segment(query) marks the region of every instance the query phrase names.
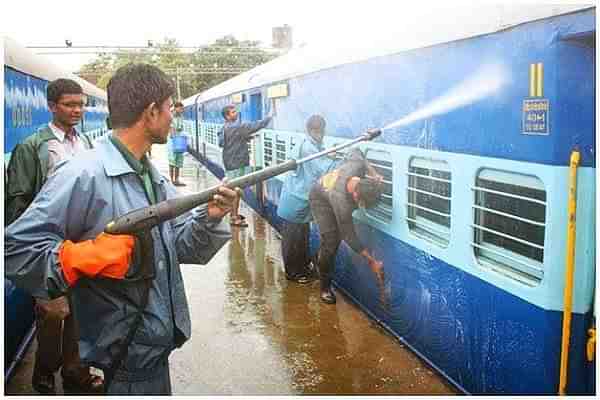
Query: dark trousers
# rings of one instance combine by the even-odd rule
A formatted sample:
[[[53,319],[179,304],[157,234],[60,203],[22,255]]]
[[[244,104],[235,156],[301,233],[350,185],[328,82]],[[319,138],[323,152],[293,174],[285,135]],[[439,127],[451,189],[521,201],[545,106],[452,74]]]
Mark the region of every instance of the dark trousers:
[[[328,200],[321,191],[312,189],[309,198],[312,214],[319,228],[320,236],[320,246],[318,254],[318,265],[322,289],[326,289],[330,288],[332,277],[334,271],[335,259],[338,248],[341,241],[337,220],[333,209]]]
[[[282,233],[282,254],[286,275],[290,278],[294,278],[309,274],[308,265],[310,261],[308,246],[309,223],[293,223],[285,221]]]
[[[106,395],[172,395],[172,389],[170,377],[169,364],[167,360],[164,363],[151,370],[139,370],[134,373],[117,370],[113,381],[107,389]]]
[[[35,358],[35,370],[39,375],[54,374],[62,365],[64,374],[75,376],[79,373],[80,363],[78,345],[78,330],[76,322],[70,310],[67,297],[61,297],[51,301],[36,298],[36,318],[38,346]]]

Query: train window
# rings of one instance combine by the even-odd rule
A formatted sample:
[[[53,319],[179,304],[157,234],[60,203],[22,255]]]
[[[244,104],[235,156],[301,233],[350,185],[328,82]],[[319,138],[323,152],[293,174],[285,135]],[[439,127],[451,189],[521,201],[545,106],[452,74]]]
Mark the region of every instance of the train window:
[[[546,205],[546,192],[543,184],[537,177],[488,169],[483,169],[477,176],[474,189],[475,201],[473,206],[474,212],[474,236],[472,244],[476,256],[482,265],[489,266],[495,270],[527,284],[538,284],[543,277],[544,242]]]
[[[277,134],[276,139],[276,164],[279,164],[285,162],[286,158],[286,143],[284,139],[280,139],[280,138]]]
[[[393,165],[390,153],[374,149],[367,149],[365,153],[367,159],[369,163],[383,178],[384,189],[380,200],[375,207],[365,210],[365,213],[369,216],[383,222],[387,223],[391,222],[393,214]]]
[[[217,124],[206,124],[205,128],[205,132],[206,142],[213,145],[217,146],[218,145],[218,141],[217,137],[218,133],[221,129],[221,127]]]
[[[273,141],[271,135],[267,133],[264,133],[263,144],[263,161],[264,167],[267,167],[271,165],[273,161]]]
[[[439,245],[444,246],[448,244],[450,237],[451,213],[451,173],[448,165],[445,161],[414,157],[409,162],[407,215],[406,219],[410,230],[416,234]]]

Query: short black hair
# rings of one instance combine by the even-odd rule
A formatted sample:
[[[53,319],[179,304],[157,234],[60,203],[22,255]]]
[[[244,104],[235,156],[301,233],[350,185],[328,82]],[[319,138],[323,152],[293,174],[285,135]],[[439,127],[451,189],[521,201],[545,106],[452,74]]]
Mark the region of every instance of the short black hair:
[[[317,114],[310,116],[306,123],[306,128],[307,132],[311,133],[312,132],[323,133],[325,129],[326,125],[326,121],[325,120],[321,115],[315,115]]]
[[[230,110],[234,109],[237,107],[234,105],[230,104],[223,107],[222,111],[222,115],[225,120],[226,118],[226,117]]]
[[[369,178],[361,178],[358,184],[357,183],[357,188],[359,199],[363,201],[365,208],[371,208],[375,206],[379,201],[383,190],[381,183],[373,179]]]
[[[47,102],[58,103],[62,95],[71,94],[83,94],[83,90],[79,83],[73,80],[69,79],[61,79],[63,78],[52,81],[48,84],[46,92],[47,96]]]
[[[108,108],[113,129],[130,127],[140,119],[142,113],[152,102],[159,106],[175,93],[174,85],[165,73],[157,67],[147,64],[135,64],[131,63],[119,68],[111,78],[107,86]]]
[[[177,101],[174,105],[174,108],[180,107],[184,107],[183,103],[178,101],[178,103]]]

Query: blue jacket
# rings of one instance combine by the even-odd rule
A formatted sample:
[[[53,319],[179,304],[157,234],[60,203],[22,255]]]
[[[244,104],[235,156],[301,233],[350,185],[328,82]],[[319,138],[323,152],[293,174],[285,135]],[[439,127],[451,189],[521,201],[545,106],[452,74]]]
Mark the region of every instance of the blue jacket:
[[[312,187],[318,180],[323,175],[335,167],[336,161],[327,157],[321,157],[304,163],[298,166],[296,170],[291,172],[286,175],[282,189],[277,210],[278,216],[289,222],[296,223],[307,223],[312,219],[308,199],[309,193]],[[294,148],[291,158],[297,160],[324,150],[323,144],[317,142],[308,135],[299,145]]]
[[[219,143],[222,144],[223,150],[222,154],[225,170],[229,171],[241,168],[249,165],[249,154],[247,145],[250,140],[252,134],[266,127],[272,119],[270,116],[255,122],[248,122],[242,123],[239,118],[232,122],[226,121],[219,136]]]
[[[97,142],[96,148],[61,164],[23,215],[5,230],[5,276],[36,297],[53,298],[63,295],[69,291],[59,266],[58,251],[64,240],[77,242],[94,238],[101,233],[108,222],[129,211],[149,205],[142,182],[118,150],[107,137]],[[179,262],[190,264],[205,264],[230,238],[224,223],[207,221],[206,207],[203,206],[152,229],[156,274],[142,322],[129,348],[129,354],[124,363],[127,370],[156,368],[174,348],[181,346],[190,336],[190,317]],[[100,368],[108,367],[115,344],[127,334],[136,313],[136,305],[140,303],[140,289],[130,283],[100,278],[81,278],[70,291],[72,295],[72,311],[79,324],[80,336],[79,346],[82,359]],[[174,188],[152,165],[150,173],[158,202],[178,196]],[[141,267],[133,261],[128,271],[137,271]]]

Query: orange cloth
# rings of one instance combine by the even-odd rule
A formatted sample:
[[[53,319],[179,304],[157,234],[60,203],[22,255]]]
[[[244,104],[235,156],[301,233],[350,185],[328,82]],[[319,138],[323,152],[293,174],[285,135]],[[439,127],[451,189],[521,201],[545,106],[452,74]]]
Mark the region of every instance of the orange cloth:
[[[94,277],[98,275],[116,279],[123,279],[128,270],[131,259],[135,241],[134,237],[130,235],[113,235],[102,233],[94,239],[76,243],[72,242],[68,240],[64,242],[59,251],[59,260],[62,267],[63,274],[69,286],[73,286],[81,276]]]

